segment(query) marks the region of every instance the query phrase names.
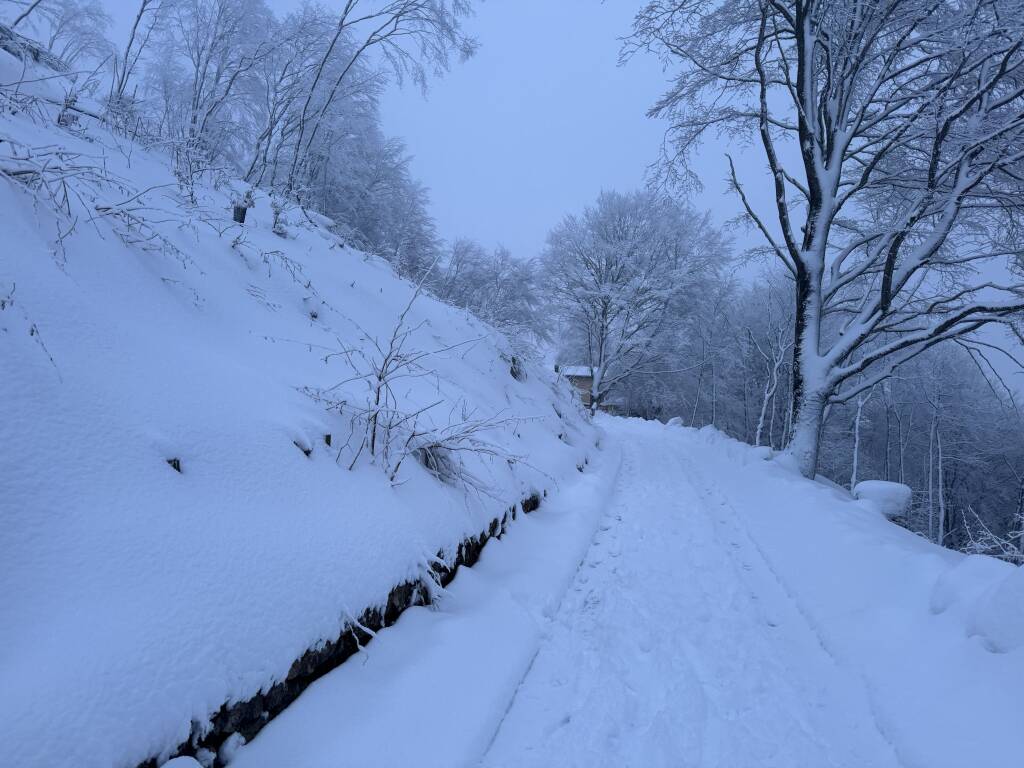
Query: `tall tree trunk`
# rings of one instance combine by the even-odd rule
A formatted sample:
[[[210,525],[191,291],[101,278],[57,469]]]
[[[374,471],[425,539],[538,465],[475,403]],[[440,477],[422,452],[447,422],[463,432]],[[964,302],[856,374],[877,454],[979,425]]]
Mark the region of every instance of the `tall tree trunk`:
[[[788,451],[795,459],[799,470],[804,477],[812,478],[815,476],[819,457],[821,430],[823,424],[825,408],[825,396],[818,392],[805,392],[795,416],[792,439]]]
[[[937,533],[938,534],[937,543],[942,545],[945,537],[947,522],[946,505],[944,491],[944,478],[943,455],[941,433],[940,428],[936,433],[937,459],[937,484],[939,508],[938,528]]]
[[[759,418],[757,422],[754,445],[760,447],[769,404],[772,400],[773,393],[770,387],[771,382],[769,377],[765,384]],[[771,436],[768,441],[771,442]]]
[[[1024,565],[1024,480],[1019,485],[1015,515],[1018,552],[1018,565]]]
[[[852,467],[850,483],[850,489],[852,492],[858,481],[859,456],[860,444],[860,431],[863,408],[867,398],[858,397],[854,426],[854,439],[853,448]]]
[[[936,416],[934,411],[930,429],[929,436],[928,464],[927,468],[928,474],[928,522],[929,538],[933,541],[937,540],[934,521],[934,446],[936,431]]]
[[[890,460],[891,450],[890,446],[891,436],[891,414],[890,399],[888,393],[884,401],[885,405],[885,442],[884,465],[884,476],[886,481],[891,481],[891,465]]]
[[[788,450],[797,462],[797,466],[803,477],[812,478],[816,475],[819,454],[821,431],[828,394],[825,390],[824,372],[821,368],[820,352],[818,343],[820,328],[818,282],[802,267],[797,270],[795,282],[796,300],[794,328],[792,403],[793,408],[792,437]]]

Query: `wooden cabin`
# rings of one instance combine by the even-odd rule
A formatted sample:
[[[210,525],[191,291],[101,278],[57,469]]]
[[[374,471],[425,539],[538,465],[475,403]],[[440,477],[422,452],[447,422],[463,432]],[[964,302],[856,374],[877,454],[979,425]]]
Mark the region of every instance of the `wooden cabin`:
[[[591,395],[593,380],[593,373],[591,367],[586,365],[556,365],[555,370],[574,386],[579,393],[582,405],[589,410],[591,406]],[[600,411],[614,415],[621,415],[627,412],[626,404],[620,396],[606,396],[599,407]]]
[[[568,365],[560,366],[556,365],[555,370],[563,376],[576,388],[579,393],[584,407],[591,408],[591,396],[593,380],[593,372],[591,366],[579,365]]]

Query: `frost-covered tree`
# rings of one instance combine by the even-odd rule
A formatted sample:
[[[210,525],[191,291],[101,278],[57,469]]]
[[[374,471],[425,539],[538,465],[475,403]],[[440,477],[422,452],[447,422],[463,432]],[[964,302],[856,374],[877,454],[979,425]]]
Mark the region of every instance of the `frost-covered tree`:
[[[248,186],[272,190],[282,204],[290,199],[330,217],[346,243],[389,260],[401,274],[418,280],[438,258],[441,247],[430,212],[427,188],[411,175],[405,144],[382,132],[378,99],[389,80],[406,78],[423,85],[428,74],[447,68],[451,55],[469,55],[475,44],[461,32],[460,20],[470,9],[465,0],[348,0],[334,11],[309,3],[279,19],[262,0],[138,0],[126,45],[110,62],[111,76],[105,118],[117,131],[171,154],[182,192],[191,197],[195,181],[206,174],[216,181],[238,174]],[[45,3],[26,14],[25,26],[41,24],[52,15]],[[53,0],[69,7],[85,0]]]
[[[439,267],[434,290],[440,298],[468,310],[504,333],[510,340],[518,353],[526,355],[534,352],[538,344],[548,338],[548,323],[544,313],[543,300],[544,292],[538,265],[535,261],[516,258],[507,248],[500,246],[490,253],[474,240],[460,239],[454,242]]]
[[[304,168],[327,120],[333,104],[357,83],[366,60],[376,55],[378,64],[386,65],[397,79],[409,78],[422,86],[428,72],[446,70],[453,54],[466,59],[476,50],[476,42],[462,31],[461,21],[471,10],[470,0],[344,0],[335,18],[332,30],[312,70],[303,82],[304,94],[299,107],[295,131],[295,146],[287,179],[289,193],[302,187]]]
[[[164,129],[175,153],[179,172],[191,175],[215,161],[240,162],[246,147],[249,98],[259,88],[256,67],[275,45],[268,35],[273,29],[273,16],[263,0],[176,0],[169,8],[162,32],[160,58],[151,62],[151,77],[159,78],[164,114]]]
[[[69,67],[81,65],[94,66],[113,56],[113,47],[106,36],[111,23],[111,18],[99,0],[7,0],[0,7],[3,20],[10,22],[12,29],[39,41],[42,48]]]
[[[1021,244],[1019,221],[1024,199],[1024,5],[1018,0],[969,0],[963,3],[899,0],[653,0],[638,14],[631,46],[656,50],[679,71],[673,86],[652,110],[670,121],[670,170],[685,172],[686,161],[709,130],[755,138],[766,162],[775,197],[770,211],[755,209],[734,167],[731,180],[746,211],[792,279],[795,303],[792,387],[794,428],[790,448],[805,476],[816,473],[823,416],[830,405],[857,398],[902,365],[937,343],[970,335],[984,326],[1012,323],[1024,307],[1024,290],[1019,271]]]
[[[703,275],[711,250],[702,250],[698,238],[707,223],[681,205],[648,192],[621,193],[605,192],[580,215],[569,215],[551,231],[543,258],[546,284],[581,362],[592,370],[591,408],[597,409],[610,392],[631,377],[650,370],[660,356],[656,341],[683,315],[670,311],[674,300]]]
[[[129,85],[160,21],[161,12],[172,4],[163,0],[139,0],[125,47],[114,60],[110,92],[110,100],[114,108],[123,112],[125,108],[123,101],[128,93]]]

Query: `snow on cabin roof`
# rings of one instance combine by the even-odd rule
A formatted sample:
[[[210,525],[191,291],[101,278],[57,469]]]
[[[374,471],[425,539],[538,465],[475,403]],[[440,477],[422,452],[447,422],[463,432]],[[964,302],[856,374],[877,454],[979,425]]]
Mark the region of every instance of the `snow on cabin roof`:
[[[587,377],[592,376],[592,370],[590,366],[580,365],[559,366],[559,372],[565,376],[572,377]]]

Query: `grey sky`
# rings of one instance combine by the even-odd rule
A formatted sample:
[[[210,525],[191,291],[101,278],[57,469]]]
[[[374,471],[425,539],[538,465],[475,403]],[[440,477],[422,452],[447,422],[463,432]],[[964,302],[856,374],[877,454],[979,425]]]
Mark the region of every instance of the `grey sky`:
[[[414,173],[431,188],[434,212],[442,237],[472,236],[490,247],[502,242],[520,257],[532,257],[542,249],[546,233],[563,215],[592,201],[601,189],[629,189],[642,185],[647,165],[656,160],[665,125],[644,115],[666,84],[658,61],[636,58],[623,68],[617,65],[621,36],[627,34],[641,0],[484,0],[467,26],[483,45],[476,58],[455,67],[444,79],[433,81],[426,100],[415,88],[391,89],[383,103],[384,122],[387,132],[404,137],[414,158]],[[733,202],[722,199],[721,164],[717,162],[707,188],[696,202],[703,207],[726,204],[730,216]]]

